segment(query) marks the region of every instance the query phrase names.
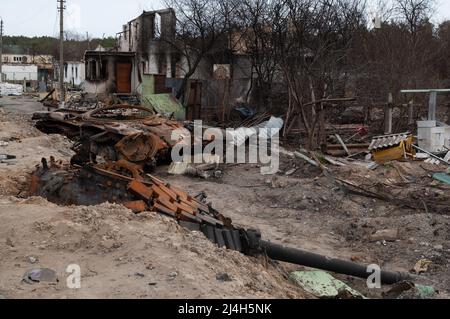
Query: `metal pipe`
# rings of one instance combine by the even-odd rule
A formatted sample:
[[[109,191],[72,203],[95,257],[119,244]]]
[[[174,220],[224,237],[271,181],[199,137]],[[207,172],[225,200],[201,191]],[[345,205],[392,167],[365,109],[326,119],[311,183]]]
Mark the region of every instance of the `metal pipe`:
[[[356,277],[366,279],[372,274],[368,272],[368,267],[363,265],[343,260],[332,258],[317,254],[283,246],[265,241],[261,241],[261,247],[265,252],[269,258],[280,261],[304,266]],[[384,284],[392,284],[403,281],[410,280],[412,277],[408,273],[381,271],[381,282]]]
[[[428,93],[432,92],[443,93],[449,93],[450,91],[450,89],[418,89],[416,90],[401,90],[401,93],[405,94],[412,93]]]

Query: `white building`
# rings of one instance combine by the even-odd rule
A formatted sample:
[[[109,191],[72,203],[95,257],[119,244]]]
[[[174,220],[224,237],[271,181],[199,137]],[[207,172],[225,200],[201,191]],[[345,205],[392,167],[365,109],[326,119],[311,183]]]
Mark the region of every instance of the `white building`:
[[[33,55],[13,54],[3,53],[2,60],[3,58],[3,63],[14,64],[51,64],[53,59],[53,56],[49,55]]]
[[[38,81],[38,65],[22,64],[3,64],[2,69],[3,73],[6,78],[6,81]]]
[[[85,64],[84,62],[72,61],[67,61],[64,65],[65,69],[64,70],[64,82],[72,84],[74,86],[80,86],[85,80]]]

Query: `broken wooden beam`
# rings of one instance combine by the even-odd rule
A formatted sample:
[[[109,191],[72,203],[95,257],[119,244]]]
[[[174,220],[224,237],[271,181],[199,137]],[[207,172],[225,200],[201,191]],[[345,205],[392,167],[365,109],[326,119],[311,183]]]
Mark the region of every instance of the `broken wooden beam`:
[[[299,158],[316,167],[319,167],[319,165],[316,161],[301,153],[296,151],[295,153],[294,151],[294,155]]]
[[[343,140],[339,134],[335,134],[335,136],[338,141],[349,157],[350,156],[352,155],[346,145]]]

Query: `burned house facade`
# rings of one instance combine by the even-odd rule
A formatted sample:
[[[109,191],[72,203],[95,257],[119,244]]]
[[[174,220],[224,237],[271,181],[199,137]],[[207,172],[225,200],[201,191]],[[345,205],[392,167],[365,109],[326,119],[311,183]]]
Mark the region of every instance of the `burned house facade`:
[[[118,50],[121,52],[135,52],[135,65],[139,70],[139,74],[155,74],[164,75],[167,77],[176,77],[176,66],[177,60],[174,52],[172,52],[170,42],[175,39],[176,29],[176,17],[173,9],[167,9],[158,11],[144,12],[142,15],[123,26],[123,31],[119,33],[118,42],[119,46]]]
[[[85,54],[85,72],[86,76],[84,84],[84,88],[85,92],[99,94],[129,94],[133,93],[133,87],[136,87],[135,76],[133,68],[135,54],[131,52],[103,51],[87,51]]]
[[[170,44],[166,40],[175,39],[176,17],[173,9],[166,9],[157,11],[145,12],[137,18],[124,25],[122,32],[118,33],[118,40],[117,47],[109,50],[100,48],[94,51],[85,52],[86,70],[86,76],[85,91],[89,93],[106,94],[142,94],[144,78],[147,75],[161,75],[165,78],[171,78],[176,77],[176,55],[172,52]]]
[[[94,51],[87,51],[85,55],[86,67],[86,77],[84,88],[86,92],[95,94],[116,95],[139,95],[143,104],[147,103],[163,105],[167,108],[180,110],[180,106],[174,107],[175,103],[185,105],[186,118],[206,120],[224,116],[224,105],[234,106],[247,103],[251,96],[252,87],[252,67],[247,55],[242,49],[236,50],[230,44],[226,36],[217,46],[217,50],[204,56],[189,79],[187,90],[178,102],[174,98],[183,86],[183,79],[189,71],[188,62],[185,56],[176,49],[177,45],[176,30],[177,24],[176,13],[172,8],[162,10],[143,12],[140,16],[124,25],[121,32],[117,36],[117,47],[110,49],[98,48]]]

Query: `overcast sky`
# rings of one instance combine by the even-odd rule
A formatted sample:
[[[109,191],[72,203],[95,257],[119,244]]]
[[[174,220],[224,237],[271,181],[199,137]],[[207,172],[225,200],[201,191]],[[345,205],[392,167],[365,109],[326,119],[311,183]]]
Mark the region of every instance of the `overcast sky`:
[[[91,35],[98,37],[107,36],[113,36],[122,29],[122,25],[140,15],[143,10],[155,10],[161,8],[163,1],[157,0],[66,0],[67,9],[65,17],[66,22],[66,26],[69,30],[84,34],[87,32]],[[0,0],[0,15],[3,19],[5,23],[5,34],[10,35],[17,35],[36,36],[44,35],[55,36],[59,35],[59,14],[57,11],[57,0]]]
[[[140,15],[143,10],[155,10],[163,7],[163,0],[67,0],[66,25],[69,30],[78,32],[84,35],[89,32],[90,36],[102,37],[103,35],[112,36],[121,31],[122,25],[132,19]],[[5,34],[10,35],[15,35],[38,36],[43,35],[58,36],[59,24],[57,9],[57,0],[0,0],[0,16],[5,20]],[[437,11],[438,16],[435,20],[440,21],[444,19],[450,19],[450,0],[438,0]]]

